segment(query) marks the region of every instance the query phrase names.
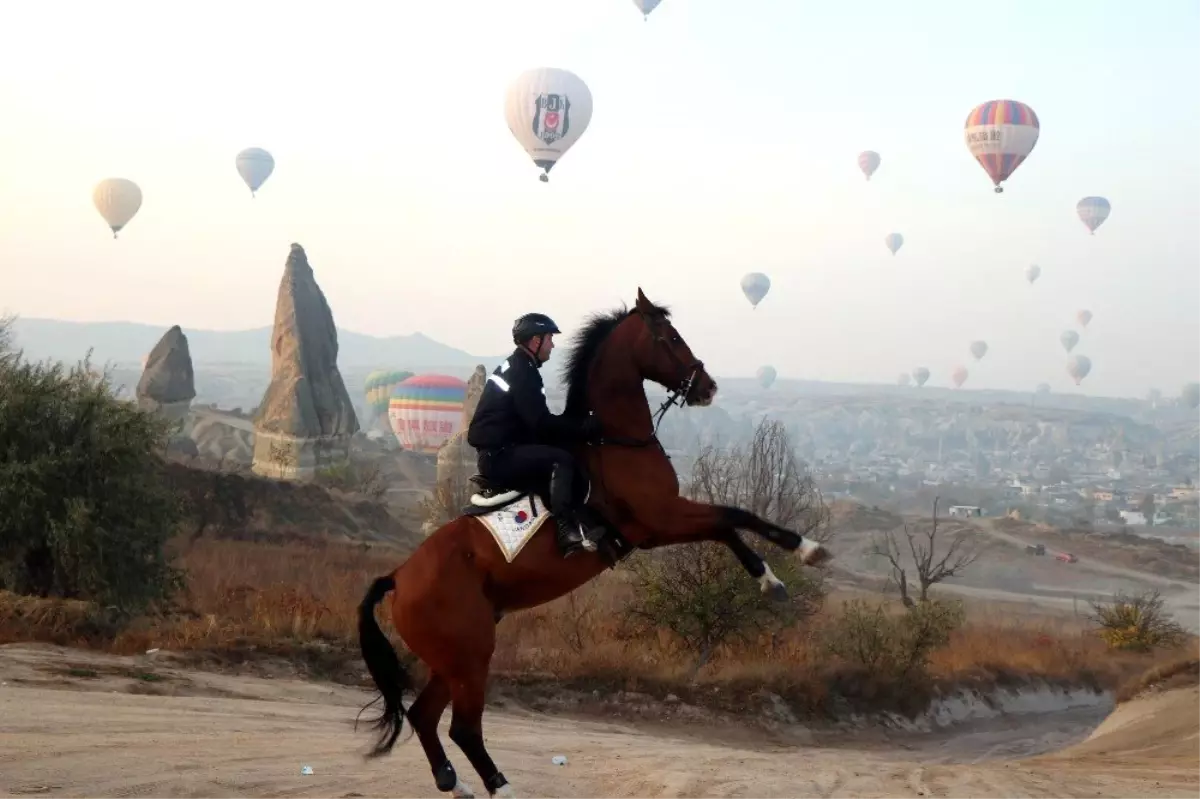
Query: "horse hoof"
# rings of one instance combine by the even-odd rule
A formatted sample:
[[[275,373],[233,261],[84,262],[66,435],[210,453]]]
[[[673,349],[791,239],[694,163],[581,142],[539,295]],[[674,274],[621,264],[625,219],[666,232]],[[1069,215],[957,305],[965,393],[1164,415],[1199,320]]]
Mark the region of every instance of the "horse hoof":
[[[451,792],[451,796],[455,799],[475,799],[475,795],[468,785],[459,780],[454,786]]]
[[[806,540],[800,548],[800,559],[802,564],[808,566],[817,566],[831,559],[832,554],[828,549],[818,542]]]
[[[498,797],[502,799],[515,799],[515,794],[510,783],[506,783],[506,784],[497,789],[494,793],[490,794],[491,797]]]
[[[782,582],[771,584],[767,587],[766,592],[770,600],[776,602],[786,602],[789,598],[788,590]]]

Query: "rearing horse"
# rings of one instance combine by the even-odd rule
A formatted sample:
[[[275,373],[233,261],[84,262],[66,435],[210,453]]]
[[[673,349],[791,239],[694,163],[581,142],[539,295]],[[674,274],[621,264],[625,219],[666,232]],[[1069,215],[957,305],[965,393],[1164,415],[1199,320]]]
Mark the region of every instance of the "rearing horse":
[[[547,603],[590,581],[632,551],[700,541],[719,542],[729,547],[750,575],[775,597],[786,597],[786,591],[758,554],[740,539],[738,530],[750,531],[787,550],[799,549],[802,562],[811,566],[830,557],[824,546],[739,508],[704,504],[680,496],[677,475],[655,435],[655,425],[642,383],[650,379],[672,392],[660,414],[673,404],[710,405],[718,387],[674,327],[667,310],[650,302],[639,288],[635,308],[593,317],[576,339],[567,363],[567,414],[595,413],[601,423],[601,440],[576,452],[591,478],[586,507],[606,528],[597,553],[581,553],[564,560],[556,545],[547,508],[533,496],[475,480],[483,489],[461,516],[437,529],[392,573],[373,581],[359,608],[359,639],[363,658],[383,700],[383,711],[374,724],[381,734],[369,757],[390,752],[407,717],[429,760],[438,789],[462,798],[475,796],[450,764],[436,729],[447,704],[453,705],[450,737],[466,755],[491,796],[513,796],[512,789],[485,749],[481,721],[498,620],[506,613]],[[391,615],[395,628],[410,650],[428,666],[429,680],[409,708],[402,706],[403,693],[414,689],[410,677],[375,619],[375,607],[392,591]]]

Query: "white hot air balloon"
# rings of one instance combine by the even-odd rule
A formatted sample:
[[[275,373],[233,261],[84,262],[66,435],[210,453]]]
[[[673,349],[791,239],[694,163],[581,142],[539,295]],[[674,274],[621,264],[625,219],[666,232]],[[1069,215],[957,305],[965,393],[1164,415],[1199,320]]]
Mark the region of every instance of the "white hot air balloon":
[[[643,14],[644,20],[649,17],[648,16],[661,2],[661,0],[633,0],[634,4]]]
[[[511,132],[537,166],[543,170],[538,180],[548,183],[548,173],[558,161],[573,145],[588,127],[593,111],[592,95],[585,83],[576,74],[563,69],[543,67],[527,70],[520,74],[508,87],[505,100],[505,118]]]
[[[904,243],[904,239],[902,235],[898,233],[891,233],[885,237],[885,244],[894,256],[898,250]]]
[[[760,301],[765,297],[769,290],[771,285],[770,280],[765,274],[753,272],[747,274],[742,278],[740,283],[742,291],[755,308]]]
[[[1032,284],[1038,279],[1041,273],[1041,267],[1035,264],[1027,267],[1025,271],[1025,276],[1027,281]]]
[[[756,378],[762,388],[768,388],[775,382],[777,375],[777,371],[773,366],[765,365],[757,369]]]
[[[236,158],[236,167],[239,174],[250,189],[254,198],[256,192],[271,175],[276,164],[270,153],[263,149],[255,147],[250,147],[239,152]]]
[[[1091,361],[1086,355],[1078,354],[1073,356],[1068,360],[1067,369],[1068,373],[1074,380],[1076,385],[1080,385],[1083,379],[1090,373],[1091,367]]]
[[[988,346],[986,342],[981,340],[975,340],[969,346],[969,350],[972,355],[977,361],[982,359],[988,350]]]
[[[917,385],[919,387],[923,386],[928,380],[930,376],[930,372],[928,368],[924,367],[917,367],[912,371],[913,378]]]
[[[122,178],[109,178],[98,182],[93,191],[93,203],[112,231],[115,240],[119,231],[123,229],[136,214],[141,206],[143,198],[141,190],[135,182]]]
[[[1061,333],[1059,338],[1062,345],[1069,354],[1078,343],[1080,338],[1078,332],[1071,330],[1066,330]]]

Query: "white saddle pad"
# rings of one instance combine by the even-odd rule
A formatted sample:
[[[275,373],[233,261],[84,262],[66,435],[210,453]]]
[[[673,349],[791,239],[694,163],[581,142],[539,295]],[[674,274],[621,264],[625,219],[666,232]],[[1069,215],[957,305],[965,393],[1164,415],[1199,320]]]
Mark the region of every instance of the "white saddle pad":
[[[488,528],[507,561],[511,563],[544,522],[552,516],[548,509],[538,500],[536,508],[537,512],[534,516],[534,497],[527,496],[511,504],[489,513],[475,516]]]

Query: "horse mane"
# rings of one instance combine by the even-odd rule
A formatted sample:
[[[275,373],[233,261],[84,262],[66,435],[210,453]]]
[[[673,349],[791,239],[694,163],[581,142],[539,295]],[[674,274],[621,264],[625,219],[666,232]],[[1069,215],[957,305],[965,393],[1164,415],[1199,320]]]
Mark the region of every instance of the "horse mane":
[[[602,345],[619,324],[635,312],[624,306],[620,308],[591,315],[573,339],[570,351],[566,359],[562,377],[567,387],[565,414],[570,415],[583,412],[587,401],[588,385],[590,368]],[[652,312],[665,318],[671,316],[668,308],[654,305]]]

